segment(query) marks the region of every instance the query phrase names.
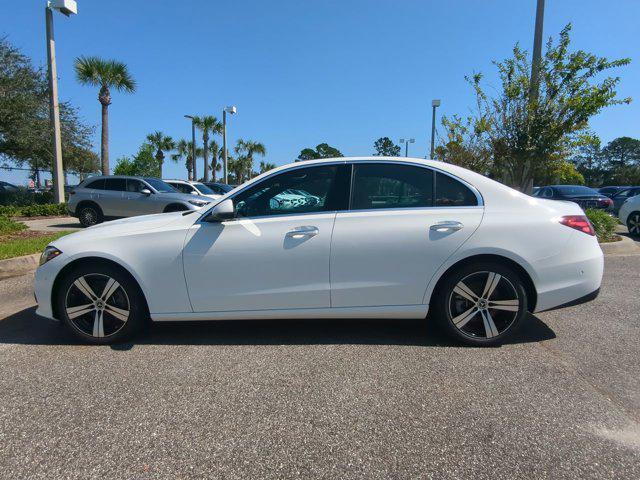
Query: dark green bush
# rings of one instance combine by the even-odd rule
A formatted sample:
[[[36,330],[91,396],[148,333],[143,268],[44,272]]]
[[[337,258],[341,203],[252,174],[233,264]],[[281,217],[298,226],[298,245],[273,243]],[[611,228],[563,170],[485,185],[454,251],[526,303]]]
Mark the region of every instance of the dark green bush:
[[[29,191],[25,188],[21,188],[17,191],[13,192],[3,192],[0,196],[0,206],[24,206],[35,205],[50,204],[54,202],[53,192],[49,191],[45,191],[40,193],[34,193]]]
[[[616,236],[615,234],[615,230],[618,220],[605,211],[600,209],[587,209],[585,213],[594,227],[599,242],[608,242],[614,240]]]
[[[66,204],[35,204],[37,205],[19,206],[0,206],[0,215],[9,216],[35,217],[42,216],[51,216],[64,215],[67,213]]]

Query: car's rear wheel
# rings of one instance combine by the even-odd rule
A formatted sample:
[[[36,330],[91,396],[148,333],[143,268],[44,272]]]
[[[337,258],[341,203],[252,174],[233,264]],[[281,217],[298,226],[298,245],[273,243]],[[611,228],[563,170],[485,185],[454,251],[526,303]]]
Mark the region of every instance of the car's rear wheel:
[[[518,273],[506,266],[496,263],[471,264],[454,271],[445,278],[435,295],[433,308],[437,321],[451,337],[468,345],[491,346],[500,344],[513,335],[521,323],[527,312],[527,298],[525,286]]]
[[[627,223],[627,227],[630,235],[635,236],[640,236],[640,212],[633,212],[628,216]]]
[[[81,206],[78,211],[78,218],[80,222],[84,227],[89,227],[101,223],[103,219],[102,214],[98,207],[90,204]]]
[[[57,311],[63,321],[75,336],[88,343],[107,344],[124,340],[130,337],[142,324],[146,314],[146,305],[137,285],[130,277],[117,268],[106,265],[82,265],[69,273],[63,280],[57,291],[56,303]]]

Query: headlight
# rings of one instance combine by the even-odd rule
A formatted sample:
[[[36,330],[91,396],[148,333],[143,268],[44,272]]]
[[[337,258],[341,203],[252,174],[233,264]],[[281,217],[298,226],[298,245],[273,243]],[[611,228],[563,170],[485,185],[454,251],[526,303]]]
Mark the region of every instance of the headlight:
[[[198,207],[202,207],[206,205],[211,202],[206,201],[196,200],[189,200],[189,203],[193,205]]]
[[[40,259],[39,264],[40,266],[55,258],[61,254],[62,252],[56,248],[52,246],[47,246],[42,253]]]

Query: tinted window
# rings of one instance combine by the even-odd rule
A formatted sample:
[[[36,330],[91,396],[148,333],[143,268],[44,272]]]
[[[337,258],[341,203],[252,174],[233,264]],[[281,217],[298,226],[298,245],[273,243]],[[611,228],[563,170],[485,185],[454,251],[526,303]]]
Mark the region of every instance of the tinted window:
[[[599,193],[592,188],[581,186],[555,186],[554,189],[562,195],[596,195]]]
[[[405,208],[433,206],[433,171],[423,168],[404,165],[382,164],[354,164],[353,189],[351,203],[351,209]]]
[[[320,212],[346,209],[349,177],[347,165],[330,165],[297,169],[273,176],[242,192],[234,197],[238,217],[245,217]]]
[[[182,193],[188,194],[192,194],[190,193],[195,190],[194,189],[191,185],[179,183],[170,183],[169,185],[175,189]]]
[[[130,192],[141,192],[142,189],[149,189],[147,188],[149,187],[139,180],[133,179],[127,179],[126,182],[127,191]]]
[[[201,195],[208,195],[215,194],[215,192],[203,183],[196,183],[195,186]]]
[[[178,191],[163,181],[158,179],[152,178],[145,178],[144,180],[150,185],[158,192],[167,193]]]
[[[119,191],[125,191],[126,189],[126,180],[124,179],[105,179],[105,183],[104,190]]]
[[[105,179],[97,179],[99,180],[92,181],[87,184],[84,188],[93,189],[104,190],[104,185]]]
[[[476,195],[467,187],[459,181],[447,175],[437,172],[436,175],[436,183],[435,206],[475,206],[478,204]]]

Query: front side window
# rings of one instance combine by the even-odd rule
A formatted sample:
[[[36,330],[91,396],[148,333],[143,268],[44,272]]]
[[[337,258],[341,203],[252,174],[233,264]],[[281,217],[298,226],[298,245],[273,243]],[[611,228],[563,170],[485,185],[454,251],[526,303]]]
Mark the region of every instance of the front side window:
[[[121,178],[117,179],[111,178],[105,180],[105,184],[104,188],[105,190],[116,191],[125,191],[126,189],[126,180]]]
[[[449,176],[436,171],[436,180],[435,203],[436,206],[444,207],[476,206],[478,205],[477,197],[470,189],[459,181]]]
[[[144,189],[148,189],[148,186],[139,180],[133,179],[128,179],[126,180],[127,186],[127,191],[130,192],[135,193],[139,193]]]
[[[254,217],[276,215],[308,213],[341,210],[346,209],[349,179],[349,167],[345,165],[329,165],[323,166],[294,169],[268,178],[233,197],[238,217]]]
[[[191,194],[194,190],[194,189],[191,185],[187,184],[177,183],[169,183],[170,186],[182,193],[187,194]]]
[[[353,189],[351,201],[351,210],[391,208],[429,207],[433,205],[433,170],[406,165],[384,164],[354,164]]]

